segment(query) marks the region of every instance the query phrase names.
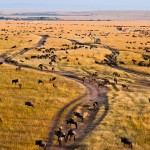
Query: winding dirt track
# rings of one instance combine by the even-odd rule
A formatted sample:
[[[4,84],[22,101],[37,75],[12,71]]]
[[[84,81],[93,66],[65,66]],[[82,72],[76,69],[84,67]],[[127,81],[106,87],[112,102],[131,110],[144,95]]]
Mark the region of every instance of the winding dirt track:
[[[83,84],[81,78],[80,78],[76,75],[72,73],[62,72],[55,72],[55,74],[68,78],[77,82],[84,85],[86,89],[86,92],[78,98],[74,100],[73,100],[61,109],[60,110],[56,115],[51,125],[51,127],[48,134],[46,139],[47,145],[47,150],[59,150],[59,149],[63,150],[70,149],[74,149],[79,147],[82,149],[86,149],[86,145],[80,145],[80,143],[91,131],[95,129],[95,128],[106,116],[109,110],[109,105],[107,95],[108,89],[105,87],[98,88],[96,83],[88,84],[90,83],[86,82]],[[77,138],[76,142],[72,143],[73,142],[67,142],[69,143],[63,145],[61,148],[54,142],[56,137],[55,138],[54,130],[58,130],[57,129],[60,124],[61,120],[61,115],[63,114],[64,123],[66,121],[65,120],[72,116],[73,113],[79,106],[83,108],[82,110],[84,114],[86,111],[88,114],[88,118],[87,116],[84,122],[85,123],[79,122],[78,123],[78,129],[76,130],[77,134]],[[49,37],[46,35],[41,35],[41,39],[37,44],[37,45],[27,50],[22,50],[18,53],[14,54],[12,58],[17,57],[22,55],[28,51],[33,49],[34,48],[38,47],[43,46],[43,41],[44,41]],[[123,68],[120,66],[109,66],[111,67],[125,72],[134,74],[135,75],[146,76],[150,76],[149,75],[138,72]],[[95,111],[84,107],[84,105],[91,103],[91,99],[93,101],[98,101],[100,105],[99,104],[99,109]],[[85,45],[92,46],[92,44],[90,44],[82,43],[76,40],[70,39],[66,39],[74,43],[76,43],[81,45]],[[105,45],[101,47],[106,48],[112,52],[115,52],[119,50],[117,50]],[[26,66],[22,65],[22,68],[25,68],[33,70],[37,70],[30,67],[31,66]],[[5,58],[2,54],[0,57],[0,61],[5,61]],[[67,127],[65,123],[64,128],[67,132],[68,129],[68,125]],[[8,63],[6,64],[13,65],[17,65],[13,63]],[[50,71],[43,71],[47,73],[53,73]],[[99,115],[99,111],[101,111],[101,115]],[[67,110],[67,113],[64,112]]]
[[[127,73],[131,73],[131,74],[143,76],[148,77],[150,76],[149,74],[144,73],[137,71],[133,70],[135,71],[125,68],[124,68],[121,66],[109,66],[112,68],[117,69],[121,71],[123,71]],[[82,45],[92,46],[94,44],[85,43],[81,43],[80,41],[72,39],[66,39],[73,43],[77,44]],[[99,46],[100,49],[102,47],[107,49],[113,53],[114,52],[119,52],[119,50],[111,47],[107,45],[102,45],[101,47]]]
[[[82,146],[77,144],[82,141],[91,131],[95,129],[95,128],[106,116],[109,110],[109,106],[107,97],[107,93],[108,89],[104,87],[98,88],[96,83],[88,84],[90,83],[86,82],[83,84],[81,79],[72,73],[60,72],[55,72],[55,74],[68,78],[77,82],[84,85],[86,89],[86,92],[78,98],[74,100],[73,100],[60,110],[56,115],[51,126],[49,133],[46,140],[47,144],[47,150],[64,149],[71,149],[74,147],[80,147]],[[85,119],[84,123],[78,122],[77,137],[77,139],[75,143],[72,143],[68,142],[68,143],[63,145],[63,148],[58,147],[58,144],[56,145],[53,144],[54,139],[55,135],[54,134],[54,130],[57,129],[59,123],[61,118],[61,114],[67,110],[68,113],[63,116],[65,122],[66,119],[69,118],[78,107],[78,106],[82,106],[91,103],[91,99],[94,103],[94,101],[98,101],[99,103],[99,109],[95,110],[90,110],[86,108],[82,108],[84,114],[86,112],[88,113],[88,117],[86,118]],[[27,49],[29,50],[22,50],[14,55],[13,54],[13,58],[16,57],[23,55],[26,52],[32,49],[32,48]],[[47,35],[43,35],[41,40],[40,40],[36,46],[37,47],[43,46],[43,40],[44,42],[47,38]],[[38,70],[27,66],[23,66],[22,64],[22,68],[24,68],[32,70]],[[5,64],[6,63],[5,61],[6,58],[2,55],[0,57],[0,60],[3,60]],[[97,115],[100,109],[102,110],[101,116]],[[13,63],[7,63],[7,64],[15,66],[17,65]],[[47,73],[53,73],[50,71],[43,71]],[[64,127],[67,131],[68,128],[65,124]],[[103,107],[103,109],[100,108]]]
[[[55,128],[56,130],[56,126],[60,119],[61,119],[61,115],[65,110],[69,108],[69,109],[68,113],[63,116],[65,123],[65,120],[71,116],[78,106],[89,104],[91,100],[94,101],[98,101],[100,104],[99,108],[103,106],[104,108],[103,114],[97,118],[97,114],[99,110],[94,111],[94,110],[83,109],[85,110],[83,111],[87,111],[89,115],[85,120],[84,123],[77,122],[79,123],[77,133],[77,140],[75,143],[75,145],[69,144],[63,146],[63,149],[70,149],[73,147],[78,146],[78,144],[77,143],[82,141],[86,136],[89,133],[104,119],[108,112],[109,108],[107,96],[106,96],[108,89],[104,88],[105,87],[98,89],[97,86],[98,85],[85,83],[84,85],[86,88],[86,93],[85,93],[80,97],[78,99],[74,100],[69,103],[58,112],[54,120],[48,137],[47,142],[48,144],[47,149],[56,149],[60,148],[56,145],[53,145],[54,133]],[[72,79],[73,80],[82,84],[82,81],[77,77],[72,74],[65,74],[67,73],[63,74],[62,75]],[[65,126],[64,127],[67,131],[67,126]]]
[[[34,49],[35,48],[43,46],[45,44],[42,42],[46,41],[49,36],[47,35],[39,35],[37,36],[41,36],[41,38],[37,44],[36,45],[26,49],[22,49],[19,53],[16,53],[11,56],[11,60],[12,59],[14,58],[22,55],[30,50]],[[2,54],[3,57],[5,54]]]

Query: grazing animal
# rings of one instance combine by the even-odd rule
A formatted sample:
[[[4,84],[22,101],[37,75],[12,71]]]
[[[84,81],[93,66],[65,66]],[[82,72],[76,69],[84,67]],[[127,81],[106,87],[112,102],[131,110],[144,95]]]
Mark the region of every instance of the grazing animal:
[[[41,83],[44,84],[44,81],[39,79],[38,82],[39,85]]]
[[[119,137],[121,138],[121,142],[124,143],[124,147],[126,144],[129,145],[129,148],[133,148],[132,141],[125,137]]]
[[[35,145],[39,145],[38,146],[43,148],[43,150],[46,150],[46,143],[44,141],[40,140],[36,140],[35,143]]]
[[[48,67],[47,66],[43,66],[44,69],[48,70]]]
[[[114,78],[114,82],[117,84],[118,81],[117,78]]]
[[[85,81],[86,77],[82,77],[83,84]]]
[[[93,105],[95,111],[98,105],[98,102],[94,102]]]
[[[4,62],[0,62],[0,65],[4,64],[2,63]]]
[[[56,71],[55,70],[54,66],[52,69],[52,72]]]
[[[136,64],[136,60],[134,60],[132,59],[133,64],[135,65]]]
[[[39,64],[38,68],[41,70],[43,70],[43,64]]]
[[[94,78],[89,78],[89,83],[95,82],[97,80]]]
[[[126,90],[128,90],[128,86],[124,84],[122,84],[122,88]]]
[[[65,138],[66,140],[66,134],[59,129],[58,131],[55,131],[55,133],[58,138],[59,145],[62,146],[62,142],[63,142]]]
[[[83,121],[84,121],[84,118],[82,114],[78,112],[74,112],[74,115],[79,118]]]
[[[120,77],[120,74],[116,72],[114,72],[113,75],[117,77]]]
[[[70,136],[70,140],[73,135],[74,137],[74,142],[76,139],[76,132],[74,130],[70,129],[68,132],[66,138],[66,142]]]
[[[98,72],[96,72],[92,74],[92,77],[96,77],[95,78],[98,76]]]
[[[34,104],[31,102],[25,102],[26,107],[27,106],[34,107]]]
[[[102,81],[101,83],[98,83],[98,89],[100,86],[104,86],[103,85]]]
[[[0,120],[1,124],[3,122],[1,117]]]
[[[52,85],[54,86],[52,87],[57,88],[57,85],[55,84]]]
[[[21,91],[22,87],[22,84],[19,84],[19,88]]]
[[[12,47],[12,48],[16,48],[16,45]]]
[[[149,99],[149,104],[150,102],[150,97]]]
[[[16,72],[17,71],[21,70],[21,66],[19,66],[16,68]]]
[[[12,84],[15,83],[15,84],[19,82],[19,80],[18,79],[14,79],[13,81],[12,79]]]
[[[70,124],[71,127],[71,124],[74,124],[77,130],[77,122],[73,119],[71,118],[66,120],[67,124]]]
[[[110,83],[108,79],[104,79],[103,84],[104,85],[106,85]]]
[[[56,79],[56,77],[52,77],[54,78],[50,78],[49,82],[57,80]]]

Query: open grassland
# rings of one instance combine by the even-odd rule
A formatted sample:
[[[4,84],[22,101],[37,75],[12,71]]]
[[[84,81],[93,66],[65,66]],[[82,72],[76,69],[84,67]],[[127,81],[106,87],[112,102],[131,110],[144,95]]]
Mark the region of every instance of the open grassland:
[[[75,82],[68,79],[51,74],[42,73],[35,71],[22,70],[17,72],[14,67],[10,67],[6,65],[4,66],[0,66],[0,70],[1,74],[0,79],[0,87],[1,91],[0,96],[0,116],[4,123],[0,123],[0,149],[3,150],[8,149],[6,150],[16,149],[14,150],[20,149],[24,150],[37,149],[34,143],[36,139],[45,139],[48,135],[54,117],[59,110],[68,103],[83,94],[85,90],[83,86]],[[59,87],[55,88],[49,83],[49,79],[54,76],[58,78],[54,83]],[[18,84],[12,84],[10,80],[18,78],[20,83],[23,85],[22,90],[20,90]],[[33,102],[34,108],[26,106],[23,104],[28,101]],[[45,81],[44,85],[38,83],[38,79],[41,79]]]
[[[148,100],[149,96],[150,98],[149,89],[150,91],[149,85],[143,82],[139,82],[134,80],[129,80],[124,79],[124,82],[122,78],[116,87],[109,86],[110,90],[107,96],[108,96],[109,102],[109,112],[107,116],[104,121],[101,122],[101,124],[98,124],[94,131],[88,134],[86,138],[81,142],[81,145],[86,145],[85,149],[89,150],[91,149],[95,150],[99,149],[106,150],[118,150],[122,149],[125,150],[128,148],[126,147],[122,148],[124,147],[120,144],[120,141],[118,140],[120,136],[125,136],[129,138],[132,137],[134,149],[139,150],[148,150],[150,147],[150,125],[149,127],[150,119],[150,111],[149,113],[150,108]],[[130,84],[130,91],[123,91],[121,87],[121,86],[118,85],[122,82]],[[102,113],[104,108],[102,107],[101,107],[97,116],[97,119]]]
[[[109,89],[104,98],[102,94],[101,104],[95,119],[96,125],[91,124],[86,130],[89,131],[83,139],[72,144],[79,149],[84,150],[96,150],[100,149],[105,150],[114,150],[127,149],[120,141],[120,136],[125,136],[133,140],[134,149],[139,150],[150,150],[150,108],[149,103],[150,93],[150,71],[149,67],[150,61],[150,42],[149,38],[150,22],[76,22],[67,21],[63,22],[44,22],[40,22],[36,21],[32,22],[28,22],[4,21],[0,26],[8,31],[1,31],[1,37],[8,36],[8,41],[0,38],[0,53],[7,58],[19,65],[29,66],[37,69],[40,63],[45,71],[50,70],[55,67],[55,71],[73,73],[81,77],[85,76],[87,84],[93,72],[97,72],[98,76],[95,84],[101,83],[104,78],[108,79],[111,84],[105,86]],[[0,77],[1,95],[2,102],[0,102],[0,116],[4,120],[4,124],[0,124],[1,129],[0,136],[4,137],[0,142],[0,146],[4,149],[39,149],[33,145],[36,139],[46,139],[55,114],[64,106],[72,100],[82,95],[85,91],[84,87],[73,81],[68,80],[59,76],[56,82],[58,89],[53,88],[52,84],[48,83],[49,78],[57,75],[40,73],[36,71],[21,70],[20,72],[16,72],[14,67],[3,65],[0,67],[1,75]],[[107,97],[109,105],[108,113],[102,121],[96,122],[102,115],[105,110],[105,99]],[[11,85],[11,79],[19,78],[24,88],[20,91],[18,85]],[[29,108],[24,106],[24,101],[31,101],[35,103],[35,108]],[[57,127],[63,123],[65,114],[69,113],[69,108],[62,116],[60,122],[58,122]],[[75,108],[77,110],[87,112],[84,108],[84,103]],[[120,77],[117,77],[118,83],[114,84],[114,72],[119,73]],[[43,85],[37,85],[38,78],[47,82]],[[122,84],[128,85],[129,90],[122,89]],[[101,43],[94,43],[94,38],[100,39]],[[43,35],[47,36],[44,42],[40,43]],[[112,65],[108,63],[112,58],[116,64]],[[19,53],[24,48],[30,48],[24,53]],[[79,129],[78,137],[83,131]],[[15,44],[17,48],[10,48]],[[20,35],[14,36],[18,31]],[[56,136],[54,142],[57,146]],[[85,113],[87,118],[90,113]],[[11,33],[12,29],[15,30],[13,34]],[[14,43],[10,42],[12,37]],[[19,42],[18,38],[23,40]],[[89,128],[95,128],[92,130]],[[55,55],[56,57],[53,62]]]
[[[54,48],[59,59],[60,58],[68,55],[68,59],[65,59],[58,63],[53,65],[63,68],[67,66],[71,66],[80,62],[82,66],[86,63],[89,65],[87,61],[91,58],[92,64],[96,60],[102,61],[109,52],[107,52],[108,47],[115,49],[120,52],[117,58],[117,64],[124,63],[122,67],[125,68],[129,67],[132,70],[137,70],[137,67],[139,72],[149,73],[143,66],[138,68],[138,64],[142,61],[147,65],[149,64],[149,59],[145,60],[143,57],[143,54],[150,57],[149,53],[150,45],[149,34],[149,30],[150,22],[69,22],[67,21],[62,23],[58,22],[18,22],[10,21],[6,22],[2,21],[1,24],[2,30],[1,28],[0,50],[1,54],[4,54],[8,56],[15,54],[21,50],[25,48],[32,48],[32,51],[27,52],[21,57],[19,57],[20,61],[25,61],[22,63],[31,64],[31,61],[47,64],[48,58],[47,60],[39,59],[30,59],[31,55],[43,55],[50,54],[50,52],[45,52],[45,49]],[[45,41],[43,46],[44,50],[39,50],[35,49],[43,34],[49,36]],[[90,49],[90,44],[93,44],[94,38],[100,38],[101,44],[95,46]],[[84,44],[82,48],[80,44],[76,44],[77,49],[73,50],[75,45],[71,40],[75,40]],[[76,61],[76,63],[71,55],[82,58]],[[29,57],[28,61],[24,60],[25,57]],[[88,58],[88,60],[83,62],[81,63],[81,61]],[[69,55],[67,54],[65,50],[69,50]],[[121,27],[121,31],[116,28]],[[135,60],[135,66],[132,60]],[[16,46],[16,49],[11,47]],[[79,57],[83,55],[85,57]],[[103,57],[99,56],[103,54]],[[17,57],[13,59],[18,59]]]

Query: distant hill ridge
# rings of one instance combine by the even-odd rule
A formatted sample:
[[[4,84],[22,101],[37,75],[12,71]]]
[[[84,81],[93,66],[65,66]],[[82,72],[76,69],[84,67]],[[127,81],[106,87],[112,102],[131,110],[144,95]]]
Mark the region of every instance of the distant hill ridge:
[[[59,20],[150,20],[150,11],[58,11],[40,12],[30,12],[24,11],[20,12],[14,11],[0,11],[0,16],[6,18],[16,18],[14,19],[21,18],[25,18],[32,17],[34,20],[34,17],[44,17],[44,19],[53,17],[52,18],[56,17]]]

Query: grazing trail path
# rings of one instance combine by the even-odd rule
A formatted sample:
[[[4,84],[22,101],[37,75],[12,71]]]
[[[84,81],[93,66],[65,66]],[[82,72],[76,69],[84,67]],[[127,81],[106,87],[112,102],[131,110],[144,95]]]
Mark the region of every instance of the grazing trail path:
[[[47,35],[37,35],[42,37],[41,38],[36,45],[26,49],[23,49],[19,52],[12,55],[10,59],[12,59],[16,57],[18,57],[33,49],[39,47],[43,46],[45,44],[42,42],[46,41],[49,36]],[[2,60],[2,56],[3,57],[7,54],[4,53],[0,55],[0,56]]]
[[[133,70],[125,68],[121,66],[117,66],[119,65],[115,66],[110,66],[111,68],[118,69],[118,70],[123,71],[127,73],[131,73],[132,74],[141,76],[150,77],[150,75],[148,74]],[[75,44],[90,46],[94,45],[93,44],[89,43],[83,43],[77,40],[71,39],[66,39]],[[102,46],[97,46],[98,48],[102,48],[102,47],[107,49],[113,53],[114,52],[119,52],[119,50],[106,45],[100,45]]]
[[[108,100],[106,95],[108,90],[107,88],[101,87],[103,88],[98,88],[97,85],[93,84],[90,84],[86,82],[84,85],[86,87],[86,91],[82,96],[77,99],[72,101],[69,103],[58,112],[53,122],[47,141],[48,144],[47,149],[59,149],[58,144],[56,145],[53,144],[54,134],[54,130],[59,128],[58,127],[58,125],[56,129],[57,122],[58,124],[60,119],[61,121],[61,115],[65,110],[69,108],[68,113],[63,116],[64,122],[66,121],[65,120],[72,116],[73,112],[80,106],[80,107],[87,104],[87,105],[92,102],[96,101],[100,103],[99,108],[102,107],[104,107],[104,111],[103,111],[102,115],[97,118],[97,115],[99,111],[99,109],[95,110],[91,109],[91,110],[86,109],[88,108],[83,108],[83,113],[87,112],[89,114],[87,118],[86,117],[84,123],[80,122],[78,122],[78,128],[76,132],[77,132],[77,138],[76,142],[70,145],[69,143],[65,144],[63,147],[63,149],[70,149],[78,145],[77,143],[82,141],[86,136],[88,134],[104,119],[108,112],[109,108]],[[77,77],[72,74],[68,74],[64,73],[65,74],[59,73],[60,74],[64,76],[82,84],[82,83],[81,79]],[[67,130],[68,128],[69,127],[65,125],[67,124],[64,124],[64,129]]]
[[[60,110],[56,115],[53,121],[52,122],[50,130],[46,140],[47,144],[47,150],[55,150],[62,149],[60,150],[72,149],[76,147],[81,147],[82,145],[77,144],[82,141],[91,131],[95,129],[95,128],[106,116],[109,110],[109,105],[108,101],[107,96],[108,89],[105,87],[100,87],[99,89],[96,83],[90,83],[86,81],[84,84],[82,83],[82,79],[73,73],[61,72],[55,72],[56,75],[62,76],[70,79],[76,81],[76,82],[81,84],[86,88],[86,92],[76,99],[72,101],[62,108]],[[58,145],[58,143],[54,144],[55,138],[54,130],[57,130],[60,122],[62,120],[61,116],[64,112],[68,111],[62,116],[65,123],[65,120],[71,117],[73,113],[80,105],[80,107],[83,113],[87,113],[88,115],[83,123],[78,121],[78,129],[76,130],[77,134],[77,140],[74,142],[69,142],[65,144],[60,148]],[[92,109],[88,109],[88,108],[83,106],[91,104],[95,101],[99,102],[99,108],[96,110]],[[22,50],[14,55],[13,54],[13,58],[21,56],[33,48],[33,47],[26,50]],[[40,40],[35,48],[38,47],[43,46],[43,41],[45,41],[48,37],[47,35],[43,35],[41,40]],[[2,55],[1,54],[0,58],[3,62],[8,64],[10,65],[17,66],[15,63],[11,62],[9,63],[4,61],[8,58],[6,58]],[[26,66],[22,65],[22,69],[23,68],[30,70],[34,70],[42,72],[41,71],[41,70],[31,68],[30,66]],[[64,123],[64,129],[67,131],[69,129],[67,125]],[[50,71],[44,71],[43,69],[43,72],[49,73],[53,73]],[[97,115],[101,109],[102,112],[101,115]]]
[[[46,138],[47,147],[46,150],[60,150],[58,149],[65,150],[70,149],[81,148],[86,149],[86,145],[82,145],[79,143],[83,141],[90,132],[94,130],[96,126],[100,124],[101,121],[106,117],[109,110],[109,104],[107,96],[108,88],[104,87],[102,87],[98,88],[97,84],[93,83],[89,84],[90,83],[86,81],[83,85],[82,79],[73,73],[64,72],[58,71],[60,72],[55,72],[56,75],[62,76],[68,78],[77,82],[78,83],[82,84],[86,89],[85,93],[84,93],[79,97],[76,99],[71,101],[62,108],[59,111],[55,116],[53,121],[49,130],[49,133]],[[56,137],[54,131],[57,130],[60,125],[62,125],[62,118],[63,120],[63,127],[66,132],[69,129],[65,122],[65,120],[71,117],[72,117],[74,111],[76,111],[80,107],[82,112],[88,114],[84,122],[82,122],[78,121],[78,129],[76,130],[77,134],[77,138],[75,142],[69,142],[64,144],[63,147],[59,147],[58,143],[56,143]],[[31,50],[34,48],[43,46],[43,42],[48,38],[48,35],[41,35],[41,39],[37,44],[37,45],[33,47],[26,50],[22,50],[18,53],[14,54],[10,59],[24,55],[27,51]],[[125,72],[135,74],[133,75],[138,75],[142,76],[149,77],[149,75],[136,71],[134,71],[124,68],[120,66],[109,66],[111,67]],[[93,103],[95,101],[99,102],[99,107],[96,111],[90,108],[84,106],[86,106]],[[86,43],[82,43],[76,40],[70,39],[66,39],[74,43],[78,43],[76,44],[83,45],[92,46],[92,44]],[[112,52],[117,52],[119,51],[106,45],[98,46],[99,47],[103,47],[111,51]],[[34,69],[30,66],[26,66],[22,65],[22,68],[24,68],[32,70],[40,71],[42,70]],[[5,55],[1,55],[0,57],[0,61],[4,61],[5,64],[5,60],[8,59],[3,56]],[[16,66],[16,64],[11,62],[9,63],[7,63],[7,64]],[[43,69],[43,72],[49,73],[53,73],[50,71],[44,71]]]

